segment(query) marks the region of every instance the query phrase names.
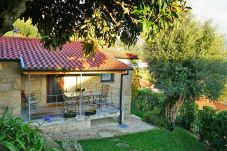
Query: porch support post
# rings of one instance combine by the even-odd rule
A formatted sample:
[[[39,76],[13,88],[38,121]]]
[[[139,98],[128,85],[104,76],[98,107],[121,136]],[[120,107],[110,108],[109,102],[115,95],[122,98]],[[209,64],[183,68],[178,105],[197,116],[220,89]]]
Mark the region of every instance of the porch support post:
[[[80,75],[80,99],[79,112],[81,116],[82,114],[82,72]]]
[[[127,73],[122,74],[121,72],[120,85],[120,116],[119,123],[120,125],[123,124],[124,120],[124,116],[123,103],[123,98],[122,100],[123,96],[123,79],[124,75],[128,75],[129,73],[128,69],[127,72]]]
[[[123,76],[121,73],[120,84],[120,118],[119,116],[120,120],[119,118],[119,124],[123,124],[123,103],[122,98],[123,92],[122,94],[123,88]]]
[[[29,122],[31,119],[31,100],[30,87],[30,74],[28,74],[28,110]]]

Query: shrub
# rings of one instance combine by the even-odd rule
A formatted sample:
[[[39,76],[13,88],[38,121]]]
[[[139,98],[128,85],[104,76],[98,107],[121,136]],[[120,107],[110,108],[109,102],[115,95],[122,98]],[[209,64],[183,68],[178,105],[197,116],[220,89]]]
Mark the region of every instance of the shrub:
[[[189,130],[190,130],[196,126],[194,125],[196,120],[197,115],[199,108],[198,110],[198,105],[193,101],[186,101],[183,105],[180,110],[180,113],[178,117],[177,118],[177,122],[181,123],[179,124],[181,125],[185,128]]]
[[[136,67],[133,71],[132,76],[132,100],[134,100],[138,94],[139,88],[141,87],[140,84],[140,79],[141,77],[139,75],[139,69],[137,68]]]
[[[212,145],[218,150],[222,151],[227,150],[227,111],[222,111],[217,113],[214,119],[213,126],[214,124],[214,132],[211,134],[213,135],[212,140],[209,140]]]
[[[211,144],[214,149],[221,151],[227,150],[227,111],[224,111],[218,112],[212,108],[210,107],[204,107],[203,110],[199,111],[198,119],[199,131],[200,139],[203,141],[207,141]]]
[[[208,140],[212,140],[210,138],[212,137],[212,133],[214,129],[213,127],[213,123],[216,111],[217,110],[215,110],[211,107],[206,106],[202,108],[204,109],[202,110],[200,110],[198,114],[198,131],[201,141],[206,140],[204,139]]]
[[[13,117],[10,113],[9,115],[8,110],[6,110],[3,115],[0,119],[0,150],[21,151],[40,151],[53,150],[57,150],[55,149],[47,149],[46,145],[46,141],[42,135],[41,136],[40,130],[36,127],[32,128],[29,123],[25,123],[22,119],[18,117]]]
[[[144,120],[156,126],[164,128],[168,128],[168,121],[165,117],[165,116],[161,114],[159,109],[156,109],[148,113],[144,116]]]
[[[142,89],[140,90],[139,90],[137,95],[133,103],[135,103],[132,105],[134,105],[139,109],[145,111],[150,111],[154,109],[154,108],[158,108],[162,107],[163,104],[165,100],[165,96],[161,93],[156,93],[152,91],[149,89]]]

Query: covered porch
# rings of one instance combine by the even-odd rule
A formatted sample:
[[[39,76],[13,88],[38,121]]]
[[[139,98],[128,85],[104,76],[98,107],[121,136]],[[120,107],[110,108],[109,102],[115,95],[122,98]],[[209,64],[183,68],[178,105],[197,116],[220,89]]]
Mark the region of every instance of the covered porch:
[[[24,71],[22,77],[22,113],[24,120],[37,122],[36,121],[42,122],[43,121],[51,122],[63,119],[67,119],[71,118],[78,122],[80,121],[84,121],[85,125],[89,125],[89,121],[104,118],[108,118],[110,117],[117,118],[119,123],[123,123],[123,108],[122,97],[123,75],[129,74],[127,70],[125,71],[116,71],[76,72],[46,72]],[[108,76],[110,76],[109,79],[111,81],[108,81]],[[106,77],[107,81],[104,81]]]

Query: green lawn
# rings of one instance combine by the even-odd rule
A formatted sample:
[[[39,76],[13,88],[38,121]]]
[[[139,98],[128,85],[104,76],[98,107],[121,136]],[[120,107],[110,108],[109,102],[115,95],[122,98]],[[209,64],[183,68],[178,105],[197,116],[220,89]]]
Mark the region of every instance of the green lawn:
[[[177,127],[175,131],[173,132],[167,131],[169,130],[160,129],[143,132],[132,134],[117,137],[111,138],[99,139],[95,139],[79,141],[79,142],[84,150],[85,151],[127,151],[135,149],[139,151],[205,151],[205,147],[193,136],[187,131],[181,128]],[[129,146],[124,148],[120,147],[117,146],[118,143],[122,143],[130,145]]]

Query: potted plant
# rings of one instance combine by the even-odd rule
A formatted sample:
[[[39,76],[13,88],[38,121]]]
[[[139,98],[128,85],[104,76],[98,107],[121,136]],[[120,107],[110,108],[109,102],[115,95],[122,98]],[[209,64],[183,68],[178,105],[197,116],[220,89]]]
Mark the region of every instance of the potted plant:
[[[85,90],[85,88],[79,89],[81,88],[76,88],[75,90],[77,95],[78,92],[82,92],[82,96],[83,94],[83,93]]]
[[[85,88],[79,89],[81,88],[76,88],[75,90],[76,92],[80,92],[82,90],[83,93],[85,90]]]
[[[80,88],[76,88],[75,92],[76,90],[76,92],[80,92]]]
[[[76,117],[76,112],[72,111],[69,111],[64,113],[64,118],[69,118]]]
[[[96,111],[94,107],[92,108],[90,108],[86,110],[85,114],[86,116],[95,115],[96,113]]]

